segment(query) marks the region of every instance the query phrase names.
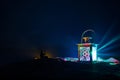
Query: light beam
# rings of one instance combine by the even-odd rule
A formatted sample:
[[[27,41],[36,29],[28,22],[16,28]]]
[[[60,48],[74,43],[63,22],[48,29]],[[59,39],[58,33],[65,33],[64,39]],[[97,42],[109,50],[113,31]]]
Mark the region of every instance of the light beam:
[[[103,49],[113,43],[120,39],[120,35],[117,36],[104,45],[97,50],[99,51]]]
[[[113,28],[113,24],[107,31],[103,37],[99,44],[102,44],[103,42],[107,37],[110,33]]]

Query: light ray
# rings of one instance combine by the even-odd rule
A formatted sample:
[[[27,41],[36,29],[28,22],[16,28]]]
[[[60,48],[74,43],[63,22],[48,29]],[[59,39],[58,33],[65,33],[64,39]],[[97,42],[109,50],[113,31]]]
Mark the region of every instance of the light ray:
[[[106,32],[101,41],[100,42],[98,47],[102,47],[100,46],[105,43],[102,42],[105,42],[106,38],[109,37],[109,36],[112,31],[112,30],[116,24],[116,20],[114,18],[114,20],[109,28]]]
[[[109,47],[104,49],[104,51],[108,51],[112,49],[114,49],[118,47],[120,47],[120,44],[116,45],[113,45]]]
[[[112,30],[114,25],[112,24],[111,26],[107,31],[103,37],[99,44],[102,44],[107,37],[108,37],[111,32],[111,30]]]
[[[120,35],[118,35],[118,36],[114,38],[104,45],[97,50],[99,51],[103,49],[113,43],[120,39]]]

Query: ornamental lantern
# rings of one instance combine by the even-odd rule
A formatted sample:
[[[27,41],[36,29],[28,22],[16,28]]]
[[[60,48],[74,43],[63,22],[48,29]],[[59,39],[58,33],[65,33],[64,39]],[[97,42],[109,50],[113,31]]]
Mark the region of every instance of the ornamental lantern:
[[[92,62],[93,61],[97,61],[97,44],[94,43],[93,38],[94,37],[86,36],[84,35],[88,32],[93,32],[91,33],[95,34],[94,30],[90,29],[87,30],[82,33],[81,39],[81,43],[76,45],[78,45],[78,61],[88,61]]]

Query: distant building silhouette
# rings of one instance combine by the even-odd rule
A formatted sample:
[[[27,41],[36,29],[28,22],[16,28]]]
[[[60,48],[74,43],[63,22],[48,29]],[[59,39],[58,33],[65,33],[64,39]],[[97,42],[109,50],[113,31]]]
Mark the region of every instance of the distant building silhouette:
[[[44,59],[48,58],[46,55],[46,50],[41,50],[40,53],[40,59]]]

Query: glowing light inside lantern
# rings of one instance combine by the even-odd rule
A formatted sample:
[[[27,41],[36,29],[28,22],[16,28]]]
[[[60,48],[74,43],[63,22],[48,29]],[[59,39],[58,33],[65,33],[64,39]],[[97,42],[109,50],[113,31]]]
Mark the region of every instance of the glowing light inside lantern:
[[[96,47],[92,47],[92,59],[93,61],[97,61],[97,47],[95,46]]]

